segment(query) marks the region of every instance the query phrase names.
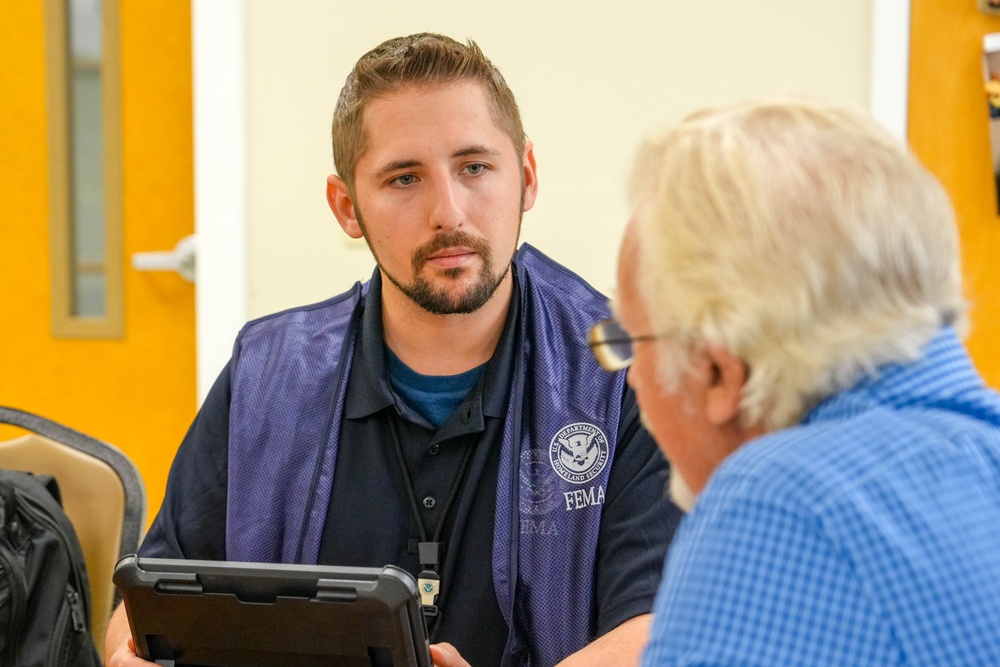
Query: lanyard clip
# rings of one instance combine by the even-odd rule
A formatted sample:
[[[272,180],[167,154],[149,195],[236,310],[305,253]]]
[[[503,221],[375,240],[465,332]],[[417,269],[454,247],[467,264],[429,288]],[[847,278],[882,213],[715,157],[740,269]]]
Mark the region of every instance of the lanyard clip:
[[[420,572],[417,582],[421,600],[421,605],[426,616],[437,616],[438,610],[435,604],[440,591],[440,576],[432,570],[428,569]]]

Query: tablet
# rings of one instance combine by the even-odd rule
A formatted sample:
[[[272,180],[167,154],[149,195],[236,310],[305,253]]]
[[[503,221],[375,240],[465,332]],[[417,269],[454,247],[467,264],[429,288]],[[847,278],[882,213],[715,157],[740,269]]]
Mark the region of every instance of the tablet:
[[[398,567],[368,568],[142,558],[132,555],[119,560],[112,578],[121,591],[137,655],[167,667],[195,666],[212,667],[431,667],[426,629],[413,576]]]

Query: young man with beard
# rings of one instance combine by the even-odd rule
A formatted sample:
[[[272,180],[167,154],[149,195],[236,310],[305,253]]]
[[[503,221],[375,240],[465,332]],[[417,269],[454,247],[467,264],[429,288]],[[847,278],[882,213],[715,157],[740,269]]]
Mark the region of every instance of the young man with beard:
[[[332,125],[337,175],[328,178],[328,204],[348,236],[365,239],[379,266],[370,282],[324,302],[252,321],[241,331],[229,367],[223,372],[182,445],[172,468],[165,502],[140,552],[146,556],[378,566],[390,563],[440,577],[440,592],[429,625],[436,665],[601,665],[634,663],[646,635],[658,570],[680,512],[663,497],[666,463],[638,421],[636,404],[621,375],[605,375],[591,356],[581,332],[607,315],[605,299],[579,278],[529,246],[517,248],[522,213],[533,206],[538,186],[532,143],[525,138],[515,100],[499,72],[477,48],[437,35],[423,34],[389,40],[361,58],[342,90]],[[119,609],[107,636],[108,663],[120,667],[139,661],[126,642],[127,626]]]

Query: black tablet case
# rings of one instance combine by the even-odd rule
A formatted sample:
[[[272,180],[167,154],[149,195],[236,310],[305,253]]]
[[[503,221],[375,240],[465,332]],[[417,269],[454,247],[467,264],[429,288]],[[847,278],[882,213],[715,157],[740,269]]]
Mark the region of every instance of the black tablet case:
[[[116,566],[113,581],[122,591],[137,655],[169,667],[196,665],[208,667],[431,667],[426,631],[413,576],[397,567],[363,568],[139,558],[127,555]]]

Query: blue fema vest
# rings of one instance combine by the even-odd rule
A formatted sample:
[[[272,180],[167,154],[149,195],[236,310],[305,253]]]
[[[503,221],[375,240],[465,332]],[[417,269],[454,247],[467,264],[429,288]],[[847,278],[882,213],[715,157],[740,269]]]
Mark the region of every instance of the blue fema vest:
[[[503,436],[498,482],[492,570],[497,601],[510,629],[503,665],[549,667],[591,642],[596,622],[594,581],[601,512],[615,450],[625,373],[609,374],[599,368],[585,341],[590,325],[609,314],[604,298],[577,276],[525,243],[515,256],[521,300],[518,349]],[[316,563],[333,484],[345,394],[359,315],[357,306],[368,287],[357,283],[351,291],[317,304],[287,311],[248,323],[238,336],[233,357],[226,543],[228,560]]]

